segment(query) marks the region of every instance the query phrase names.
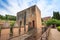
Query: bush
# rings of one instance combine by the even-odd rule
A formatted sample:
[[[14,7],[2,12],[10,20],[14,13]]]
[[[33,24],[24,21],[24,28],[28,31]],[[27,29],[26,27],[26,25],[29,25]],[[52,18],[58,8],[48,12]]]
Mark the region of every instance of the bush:
[[[13,27],[15,23],[15,21],[9,21],[10,25],[10,27]]]
[[[45,22],[42,22],[42,25],[45,25]]]
[[[58,25],[57,30],[60,31],[60,26],[59,27]]]
[[[56,26],[60,26],[60,20],[57,20],[56,25]]]
[[[10,32],[12,36],[13,34],[13,27],[15,23],[16,22],[11,22],[10,25]]]
[[[55,26],[60,26],[60,20],[52,19],[48,20],[46,23],[46,25],[49,26],[53,24],[57,25]]]
[[[53,25],[51,24],[56,24],[57,19],[56,21],[56,19],[51,19],[47,21],[46,24],[48,26]]]

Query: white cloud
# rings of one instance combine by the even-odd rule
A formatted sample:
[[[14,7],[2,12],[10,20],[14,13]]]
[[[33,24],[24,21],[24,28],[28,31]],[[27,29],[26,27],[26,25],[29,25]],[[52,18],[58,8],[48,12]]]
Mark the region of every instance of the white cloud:
[[[46,1],[46,0],[38,0],[38,2],[35,3],[35,2],[32,2],[33,0],[8,0],[8,2],[10,4],[10,6],[7,6],[5,3],[2,2],[3,5],[4,5],[5,8],[8,9],[6,10],[4,9],[2,10],[2,9],[0,9],[0,14],[3,14],[4,15],[4,14],[16,15],[17,12],[22,10],[28,8],[30,5],[36,4],[39,8],[41,10],[41,15],[42,15],[42,17],[45,17],[45,16],[52,16],[53,13],[53,11],[60,11],[60,5],[59,4],[60,3],[59,0],[53,0],[51,1],[51,4],[49,4],[49,1]],[[29,4],[31,2],[31,4],[30,5]],[[34,0],[34,1],[36,1]],[[9,11],[7,12],[7,11]],[[10,12],[8,13],[8,12]]]
[[[0,14],[2,15],[9,14],[5,11],[7,10],[0,10]]]
[[[37,4],[39,8],[41,11],[41,13],[42,17],[51,16],[53,15],[53,11],[60,11],[58,9],[60,8],[59,5],[58,3],[57,5],[58,1],[56,0],[54,0],[51,2],[52,3],[47,5],[47,1],[46,0],[42,0],[37,3]]]

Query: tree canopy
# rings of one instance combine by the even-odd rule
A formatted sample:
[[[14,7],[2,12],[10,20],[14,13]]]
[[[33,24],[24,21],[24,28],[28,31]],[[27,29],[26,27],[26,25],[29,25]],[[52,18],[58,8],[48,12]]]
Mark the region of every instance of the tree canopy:
[[[2,16],[4,15],[0,15],[0,19],[3,20],[14,20],[15,21],[16,20],[16,16],[8,15]]]
[[[59,20],[60,20],[60,16],[59,12],[53,12],[53,18]]]

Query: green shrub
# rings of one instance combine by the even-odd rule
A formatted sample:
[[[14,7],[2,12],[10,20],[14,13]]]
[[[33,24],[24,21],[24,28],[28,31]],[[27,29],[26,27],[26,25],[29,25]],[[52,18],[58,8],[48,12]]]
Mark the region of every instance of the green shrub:
[[[59,27],[58,25],[57,30],[60,31],[60,26]]]
[[[10,32],[12,36],[13,34],[13,27],[15,23],[16,22],[11,22],[10,25]]]
[[[46,23],[46,25],[49,26],[53,24],[57,25],[55,26],[60,26],[60,20],[52,19],[48,20]]]
[[[60,26],[60,20],[57,20],[56,25],[56,26]]]
[[[47,21],[46,24],[48,26],[53,25],[51,24],[56,24],[57,19],[56,21],[56,19],[51,19]]]
[[[45,22],[42,22],[42,25],[45,25]]]
[[[15,22],[11,21],[13,22],[10,22],[10,25],[11,27],[14,26]]]

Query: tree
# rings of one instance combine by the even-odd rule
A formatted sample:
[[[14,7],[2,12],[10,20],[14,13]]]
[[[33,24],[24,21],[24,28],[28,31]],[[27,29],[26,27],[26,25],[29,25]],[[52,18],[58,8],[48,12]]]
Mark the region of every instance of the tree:
[[[4,18],[4,16],[0,15],[0,19],[3,20]]]
[[[15,21],[16,20],[16,16],[8,15],[6,15],[6,19],[9,20],[14,20]]]
[[[0,20],[2,17],[2,15],[0,15]]]
[[[2,16],[4,15],[0,15],[0,19],[3,20],[11,20],[16,21],[16,16],[8,15]]]
[[[59,12],[53,12],[53,18],[59,20],[60,20],[60,16]]]

